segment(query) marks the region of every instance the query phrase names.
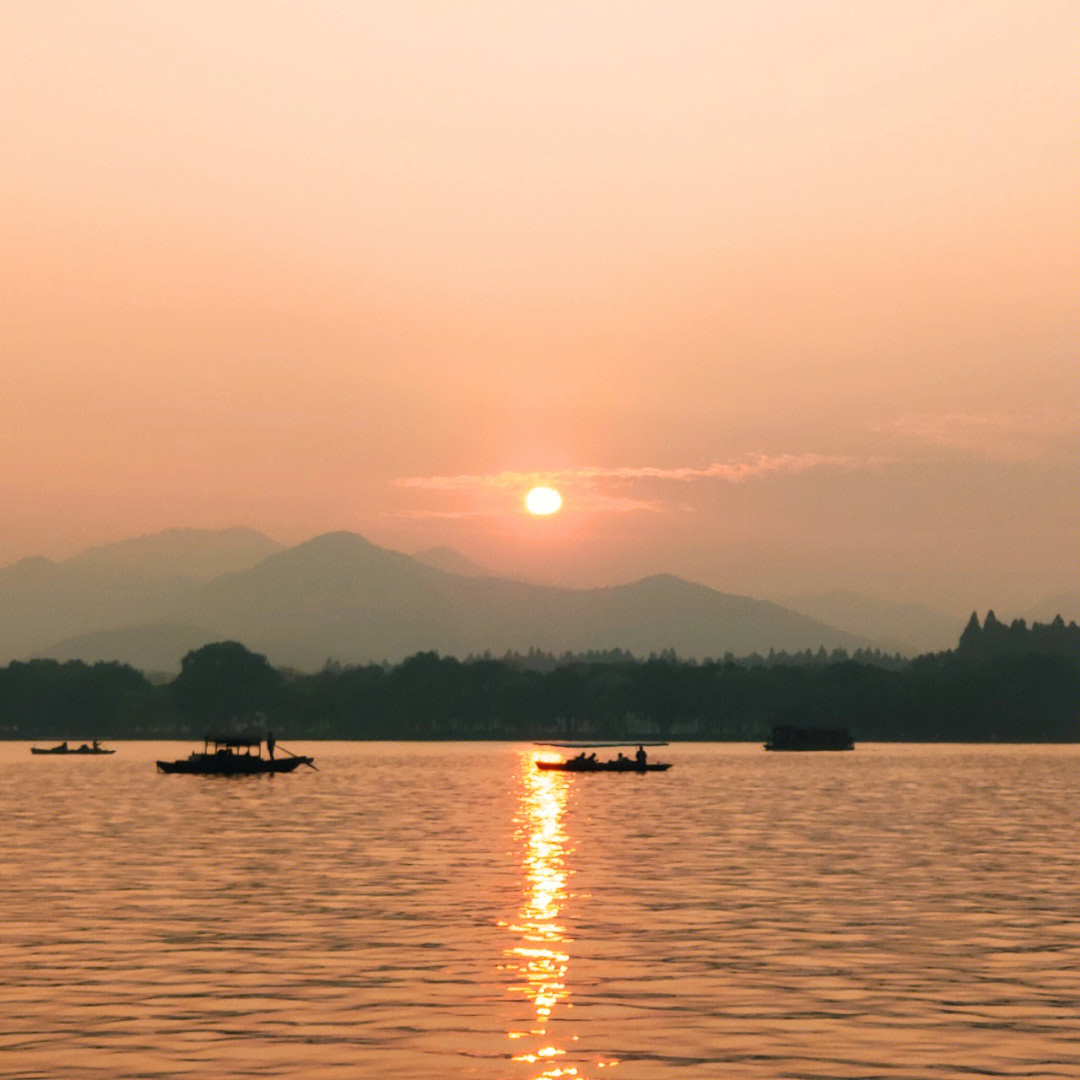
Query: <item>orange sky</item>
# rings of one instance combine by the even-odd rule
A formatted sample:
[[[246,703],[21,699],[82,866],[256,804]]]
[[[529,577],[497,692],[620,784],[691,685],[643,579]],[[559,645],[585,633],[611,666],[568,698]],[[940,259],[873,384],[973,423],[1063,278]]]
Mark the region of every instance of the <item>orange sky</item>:
[[[0,278],[0,565],[171,527],[249,525],[287,542],[343,527],[404,551],[446,544],[498,571],[587,586],[663,571],[760,597],[841,587],[965,608],[1020,605],[1080,584],[1074,558],[1080,547],[1080,7],[1073,0],[1000,3],[597,2],[162,3],[7,0],[0,8]],[[520,497],[534,479],[560,488],[566,506],[550,519],[525,518]]]

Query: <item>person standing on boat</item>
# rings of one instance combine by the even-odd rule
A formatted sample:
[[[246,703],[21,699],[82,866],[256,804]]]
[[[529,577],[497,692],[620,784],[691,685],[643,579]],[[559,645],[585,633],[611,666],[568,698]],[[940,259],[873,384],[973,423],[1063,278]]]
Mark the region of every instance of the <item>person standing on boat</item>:
[[[266,743],[269,757],[272,761],[274,757],[274,753],[276,742],[271,731],[267,730]]]
[[[639,745],[638,749],[635,756],[638,768],[643,769],[645,768],[647,759],[647,754],[644,749],[643,745]]]

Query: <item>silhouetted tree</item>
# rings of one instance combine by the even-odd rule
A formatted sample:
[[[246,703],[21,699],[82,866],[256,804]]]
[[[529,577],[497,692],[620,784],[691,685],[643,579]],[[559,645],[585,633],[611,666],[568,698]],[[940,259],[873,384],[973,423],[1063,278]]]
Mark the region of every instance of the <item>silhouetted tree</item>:
[[[284,681],[282,675],[271,667],[264,656],[251,652],[239,643],[230,641],[210,644],[189,653],[182,660],[180,673],[172,684],[174,700],[181,714],[204,725],[225,724],[231,721],[250,722],[257,714],[272,712],[278,703]]]

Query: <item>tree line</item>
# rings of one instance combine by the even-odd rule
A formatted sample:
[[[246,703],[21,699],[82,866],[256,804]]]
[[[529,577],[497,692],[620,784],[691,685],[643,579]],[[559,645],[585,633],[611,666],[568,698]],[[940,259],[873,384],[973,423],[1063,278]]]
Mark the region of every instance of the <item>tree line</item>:
[[[156,684],[126,664],[37,659],[0,667],[0,738],[183,738],[273,731],[282,739],[514,739],[570,738],[629,741],[639,738],[714,741],[760,741],[778,724],[847,728],[858,741],[1080,741],[1080,629],[1059,619],[1048,625],[1001,624],[990,611],[981,624],[974,614],[954,650],[907,659],[878,653],[812,652],[691,661],[669,652],[641,659],[620,651],[558,657],[536,652],[459,659],[423,651],[397,664],[342,665],[329,663],[317,674],[278,670],[236,641],[209,644],[186,655],[177,678]]]

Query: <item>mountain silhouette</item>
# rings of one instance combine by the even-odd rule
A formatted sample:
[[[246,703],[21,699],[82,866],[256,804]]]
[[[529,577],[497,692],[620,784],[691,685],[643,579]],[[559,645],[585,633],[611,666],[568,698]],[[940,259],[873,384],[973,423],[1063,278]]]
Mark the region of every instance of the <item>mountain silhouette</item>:
[[[188,579],[144,574],[107,562],[59,563],[43,558],[30,558],[0,570],[0,661],[46,655],[50,646],[75,635],[155,621],[188,602],[190,586]]]
[[[317,671],[328,659],[347,664],[398,660],[423,650],[458,656],[536,649],[554,653],[622,649],[641,656],[670,649],[687,658],[840,648],[874,647],[872,642],[771,603],[727,594],[665,574],[628,584],[585,590],[549,587],[493,577],[471,577],[426,565],[412,556],[382,548],[354,533],[336,532],[269,553],[251,565],[201,580],[195,574],[163,576],[164,567],[199,566],[198,544],[220,553],[224,544],[214,534],[184,538],[186,565],[177,555],[130,558],[122,565],[97,555],[58,563],[30,559],[0,571],[0,601],[21,633],[3,632],[1,661],[44,655],[91,660],[116,659],[147,670],[176,671],[185,652],[211,641],[236,640],[265,655],[275,666]],[[140,547],[121,547],[129,555]]]
[[[1056,616],[1060,615],[1066,623],[1075,621],[1080,622],[1080,590],[1058,594],[1045,598],[1026,613],[1030,622],[1051,623]]]
[[[422,564],[461,576],[472,577],[493,576],[492,571],[468,559],[451,547],[443,546],[423,550],[413,554],[412,558]]]
[[[128,539],[88,549],[66,560],[65,564],[77,566],[111,565],[155,577],[178,576],[204,580],[251,567],[267,556],[281,549],[283,545],[250,528],[235,527],[221,530],[169,529],[156,534]]]
[[[963,627],[965,619],[915,604],[899,604],[847,590],[838,590],[818,594],[803,594],[781,598],[779,602],[785,607],[850,633],[879,642],[884,650],[910,656],[954,648]]]
[[[150,623],[110,630],[94,631],[69,638],[37,651],[36,656],[62,661],[81,660],[87,663],[122,661],[148,674],[174,675],[179,669],[182,658],[189,652],[220,640],[221,636],[216,630],[190,625],[166,623]]]

